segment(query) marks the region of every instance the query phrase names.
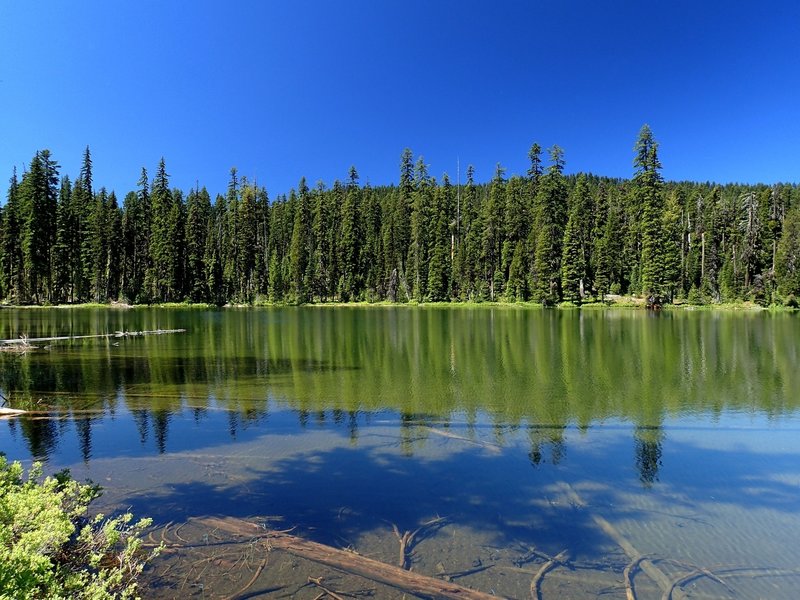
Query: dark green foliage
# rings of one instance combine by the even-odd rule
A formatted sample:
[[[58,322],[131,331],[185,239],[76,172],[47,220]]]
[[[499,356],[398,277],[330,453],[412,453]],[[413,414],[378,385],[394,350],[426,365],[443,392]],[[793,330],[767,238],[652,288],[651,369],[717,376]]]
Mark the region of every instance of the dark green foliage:
[[[542,177],[537,190],[534,207],[534,227],[537,233],[534,258],[533,291],[534,300],[551,305],[561,300],[561,269],[562,247],[567,216],[567,202],[568,190],[563,171],[564,166],[563,151],[559,146],[553,146],[550,150],[551,163],[546,174]]]
[[[662,188],[662,179],[660,174],[661,164],[658,158],[658,146],[648,125],[644,125],[641,130],[635,148],[636,156],[634,160],[635,171],[633,181],[633,196],[641,211],[640,237],[641,243],[640,288],[643,295],[661,297],[665,291],[663,277],[664,271],[663,240],[661,226],[661,220],[663,207]]]
[[[0,263],[2,267],[0,273],[3,296],[13,302],[20,302],[22,270],[23,268],[21,239],[22,235],[22,217],[19,194],[19,184],[15,168],[10,181],[6,204],[2,211],[2,234],[0,238],[2,254]]]
[[[164,159],[162,157],[152,183],[151,206],[151,225],[149,245],[149,266],[146,285],[150,299],[160,302],[176,301],[180,299],[180,285],[178,279],[180,262],[178,233],[181,229],[180,206],[180,199],[176,199],[169,188],[169,181]]]
[[[661,275],[662,294],[671,301],[679,287],[681,278],[682,210],[682,197],[677,190],[669,194],[661,220],[661,233],[662,247],[661,251],[663,271]]]
[[[199,185],[187,194],[171,188],[163,158],[151,183],[144,168],[136,191],[125,194],[121,209],[114,194],[96,186],[88,147],[77,179],[59,178],[59,167],[47,151],[37,152],[20,180],[14,171],[0,215],[0,296],[7,302],[32,303],[124,300],[137,303],[158,301],[231,302],[421,301],[486,300],[555,302],[586,302],[619,293],[654,295],[664,301],[680,298],[698,302],[746,300],[768,303],[799,296],[794,258],[800,188],[792,185],[725,185],[664,182],[653,133],[645,125],[637,140],[634,177],[627,181],[584,174],[565,175],[563,151],[555,145],[550,151],[550,165],[543,171],[540,145],[533,144],[529,153],[530,167],[524,175],[507,177],[499,164],[490,183],[477,184],[472,166],[467,167],[465,183],[453,185],[446,174],[438,183],[428,172],[426,163],[407,149],[402,153],[398,186],[362,186],[355,168],[328,189],[321,181],[310,191],[304,178],[297,189],[270,201],[265,189],[232,170],[227,193],[214,199]]]
[[[573,302],[581,303],[590,287],[591,279],[589,274],[592,246],[591,242],[592,228],[592,203],[587,181],[585,175],[580,175],[570,197],[570,205],[568,218],[564,233],[561,266],[561,278],[562,291],[565,299]]]
[[[779,292],[786,299],[792,297],[797,298],[800,294],[800,205],[796,205],[789,210],[783,223],[783,234],[776,248],[776,272]]]
[[[340,273],[338,280],[337,293],[342,302],[358,299],[363,286],[362,269],[362,248],[364,240],[361,200],[361,191],[358,185],[358,175],[355,167],[351,167],[348,184],[343,191],[344,200],[341,205],[341,215],[340,220],[341,226],[338,242],[339,247],[338,266]],[[318,270],[322,273],[333,273],[333,258],[329,247],[336,242],[324,235],[320,238],[325,242],[319,250],[320,258],[318,262],[320,266]],[[322,234],[325,226],[324,220],[318,226]],[[320,194],[319,204],[324,207],[323,200],[324,196]],[[320,287],[326,290],[325,277]]]
[[[205,258],[206,246],[211,227],[211,218],[212,210],[210,196],[205,187],[200,190],[194,189],[188,194],[186,209],[187,214],[186,227],[186,289],[189,299],[194,302],[211,302],[208,282],[206,278],[206,267]]]
[[[296,201],[289,253],[289,264],[291,285],[290,290],[290,298],[293,302],[300,303],[308,302],[310,298],[309,291],[309,269],[311,254],[310,250],[311,232],[310,194],[304,177],[299,183],[299,193]]]

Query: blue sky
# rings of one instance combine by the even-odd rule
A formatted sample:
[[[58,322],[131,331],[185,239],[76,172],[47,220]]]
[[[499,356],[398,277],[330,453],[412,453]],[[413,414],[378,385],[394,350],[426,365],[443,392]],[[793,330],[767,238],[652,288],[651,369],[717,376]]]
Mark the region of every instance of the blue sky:
[[[424,156],[432,174],[456,176],[456,161],[474,164],[478,180],[489,180],[498,161],[512,174],[525,172],[531,142],[564,147],[567,171],[630,177],[635,138],[643,122],[649,123],[659,143],[666,179],[761,182],[800,181],[800,2],[681,0],[472,2],[467,0],[179,2],[146,0],[119,2],[0,1],[0,177],[6,182],[14,165],[21,169],[37,149],[49,148],[65,174],[77,175],[84,146],[92,148],[95,181],[122,195],[136,187],[142,165],[152,174],[163,155],[174,186],[188,189],[198,181],[213,193],[225,190],[230,166],[267,187],[271,196],[288,191],[304,175],[312,183],[346,178],[351,163],[373,185],[397,182],[399,157],[405,146]]]

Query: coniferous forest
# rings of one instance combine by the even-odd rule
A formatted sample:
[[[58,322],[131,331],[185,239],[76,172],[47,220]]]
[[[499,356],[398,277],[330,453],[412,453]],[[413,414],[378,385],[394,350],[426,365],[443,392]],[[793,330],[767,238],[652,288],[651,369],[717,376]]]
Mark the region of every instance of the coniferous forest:
[[[635,144],[632,179],[623,180],[586,174],[564,175],[565,157],[562,148],[531,146],[527,174],[507,178],[499,163],[489,183],[477,183],[473,167],[467,168],[464,182],[453,182],[446,174],[437,180],[408,148],[401,154],[398,186],[361,186],[356,168],[330,187],[301,180],[296,189],[270,200],[266,189],[231,170],[227,193],[212,199],[207,189],[172,190],[163,158],[152,177],[143,168],[137,189],[119,198],[94,182],[89,148],[75,180],[64,174],[48,150],[37,152],[21,177],[14,169],[0,217],[0,298],[17,305],[120,301],[138,303],[191,301],[203,303],[397,301],[533,301],[548,304],[601,300],[610,294],[629,294],[671,302],[715,303],[741,300],[794,305],[800,292],[800,191],[796,184],[751,185],[664,181],[656,142],[649,127],[644,125]]]

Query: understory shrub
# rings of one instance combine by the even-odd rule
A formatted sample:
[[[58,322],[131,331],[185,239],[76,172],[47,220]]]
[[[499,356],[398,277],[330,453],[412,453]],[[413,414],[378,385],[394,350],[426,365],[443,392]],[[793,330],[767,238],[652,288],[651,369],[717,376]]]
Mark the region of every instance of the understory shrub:
[[[130,512],[111,519],[99,514],[93,517],[88,516],[88,505],[100,495],[100,486],[74,481],[67,470],[43,478],[41,464],[35,462],[25,477],[21,463],[8,461],[0,452],[0,599],[35,598],[85,598],[95,600],[137,597],[137,579],[147,562],[158,554],[160,548],[145,550],[142,545],[141,532],[152,523],[148,518],[134,522]]]

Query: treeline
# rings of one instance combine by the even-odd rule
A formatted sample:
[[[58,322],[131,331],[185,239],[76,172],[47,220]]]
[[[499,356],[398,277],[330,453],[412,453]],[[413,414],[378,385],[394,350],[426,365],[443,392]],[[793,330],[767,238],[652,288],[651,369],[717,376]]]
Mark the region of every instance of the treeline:
[[[88,147],[77,180],[59,174],[60,168],[47,149],[36,153],[20,180],[15,169],[0,216],[0,297],[14,304],[124,301],[136,303],[184,301],[216,303],[366,301],[533,301],[552,304],[566,300],[579,303],[615,294],[635,294],[663,301],[682,299],[699,303],[741,300],[793,304],[800,293],[800,194],[797,185],[720,185],[663,181],[657,143],[648,127],[644,125],[635,146],[633,178],[622,180],[583,174],[566,176],[563,150],[550,147],[546,166],[538,143],[531,147],[527,174],[508,178],[499,164],[490,183],[479,184],[470,165],[463,184],[431,176],[423,159],[406,149],[401,156],[399,185],[382,187],[361,186],[354,166],[345,181],[310,188],[303,178],[296,188],[270,202],[266,189],[231,170],[228,192],[212,200],[206,188],[171,189],[163,158],[152,179],[143,168],[137,191],[128,192],[120,205],[114,192],[95,189]]]

